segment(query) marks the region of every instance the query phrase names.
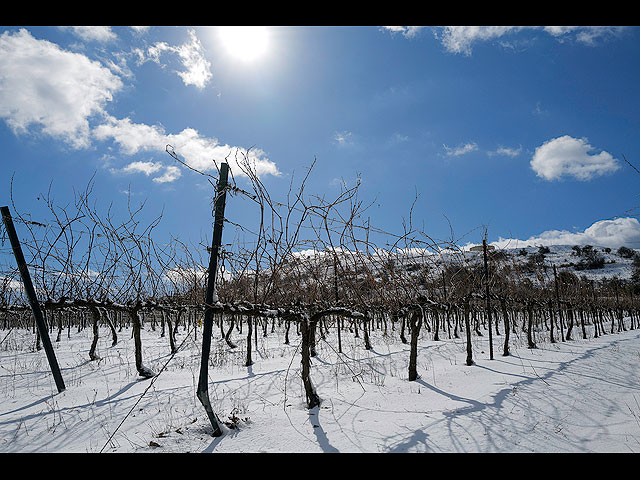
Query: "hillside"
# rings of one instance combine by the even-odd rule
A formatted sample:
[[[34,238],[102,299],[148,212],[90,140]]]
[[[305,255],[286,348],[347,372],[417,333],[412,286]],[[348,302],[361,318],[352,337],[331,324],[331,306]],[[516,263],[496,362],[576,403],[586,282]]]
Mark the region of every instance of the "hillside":
[[[483,267],[483,252],[480,246],[470,244],[456,251],[444,250],[436,254],[431,251],[414,249],[393,251],[381,250],[367,253],[339,250],[334,253],[327,251],[308,251],[297,255],[298,268],[313,273],[306,281],[332,282],[335,260],[341,264],[342,273],[339,271],[338,282],[343,282],[345,271],[360,279],[370,273],[378,283],[391,278],[411,284],[427,280],[437,283],[443,271],[463,267],[481,271]],[[490,248],[488,260],[493,270],[511,278],[515,283],[527,278],[535,284],[553,282],[553,265],[559,271],[566,271],[588,280],[599,281],[616,278],[625,281],[630,280],[633,270],[633,256],[637,254],[637,250],[629,249],[627,255],[623,256],[613,249],[595,246],[580,246],[554,245],[545,248],[545,253],[541,253],[541,248],[532,246],[520,248]]]

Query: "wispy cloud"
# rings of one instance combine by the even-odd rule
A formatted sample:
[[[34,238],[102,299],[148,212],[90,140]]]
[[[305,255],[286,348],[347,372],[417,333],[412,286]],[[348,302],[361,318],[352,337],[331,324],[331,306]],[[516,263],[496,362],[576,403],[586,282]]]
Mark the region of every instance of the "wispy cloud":
[[[419,26],[384,26],[383,28],[392,33],[398,33],[402,35],[407,38],[412,38],[416,36],[420,30],[425,27]]]
[[[109,26],[70,26],[68,27],[59,27],[65,30],[69,30],[77,37],[85,41],[94,41],[104,43],[112,41],[116,39],[117,35],[113,32]]]
[[[344,146],[349,145],[353,143],[353,136],[352,132],[346,131],[341,131],[339,132],[335,132],[333,138],[334,142],[340,146]]]
[[[179,46],[172,46],[165,42],[157,42],[149,47],[145,50],[137,49],[134,52],[137,57],[137,62],[139,65],[147,61],[151,61],[161,65],[161,57],[166,54],[177,54],[184,69],[176,72],[180,77],[185,85],[192,85],[202,90],[208,84],[212,77],[211,68],[211,64],[206,58],[201,43],[197,37],[194,30],[188,30],[189,41]]]
[[[587,45],[595,46],[601,41],[605,41],[616,37],[626,28],[622,26],[546,26],[543,30],[561,41],[572,40]]]
[[[546,27],[540,26],[446,26],[432,28],[434,35],[439,39],[447,52],[471,56],[473,46],[481,42],[493,41],[505,48],[512,48],[513,44],[507,40],[517,33],[522,31],[539,32],[551,35],[560,42],[572,41],[586,45],[594,46],[617,37],[626,27],[592,26],[550,26]],[[423,27],[395,26],[383,28],[393,34],[400,34],[407,38],[414,38]]]
[[[533,114],[537,116],[540,116],[548,114],[549,113],[545,110],[543,108],[540,101],[538,101],[532,111]]]
[[[486,41],[499,38],[511,33],[521,30],[524,27],[504,26],[450,26],[442,28],[441,41],[447,51],[458,54],[470,55],[472,50],[471,45],[480,41]]]
[[[135,33],[139,35],[142,35],[148,32],[150,28],[150,26],[130,26],[130,28],[134,30]]]
[[[403,143],[409,141],[409,136],[404,134],[398,133],[397,132],[392,135],[391,140],[392,143]]]
[[[488,152],[488,156],[504,156],[515,157],[519,155],[522,151],[522,145],[517,148],[500,146],[494,151]]]
[[[463,144],[453,148],[447,146],[443,144],[443,148],[445,149],[447,156],[458,156],[466,154],[473,151],[476,151],[478,148],[477,144],[474,142]]]

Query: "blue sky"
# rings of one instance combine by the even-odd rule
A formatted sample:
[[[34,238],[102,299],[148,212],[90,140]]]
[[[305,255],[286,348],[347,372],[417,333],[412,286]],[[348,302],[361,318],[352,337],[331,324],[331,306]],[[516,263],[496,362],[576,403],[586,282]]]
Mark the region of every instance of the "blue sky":
[[[114,216],[125,215],[127,201],[144,202],[147,219],[164,213],[155,235],[207,243],[211,236],[211,188],[204,178],[186,169],[164,151],[169,143],[187,163],[213,174],[211,158],[221,161],[229,152],[248,149],[259,168],[262,180],[276,202],[284,200],[293,174],[298,179],[316,159],[306,193],[337,197],[340,179],[352,186],[360,178],[360,200],[374,202],[367,213],[373,226],[399,234],[417,192],[412,220],[434,239],[450,239],[452,227],[461,244],[480,242],[486,226],[489,241],[503,246],[509,238],[532,244],[585,244],[640,247],[640,225],[635,217],[640,176],[622,158],[640,168],[640,82],[640,29],[633,27],[270,27],[257,32],[254,43],[244,31],[245,50],[240,52],[230,33],[216,27],[1,27],[0,32],[0,141],[3,147],[0,204],[9,205],[10,180],[13,175],[13,200],[22,213],[30,213],[34,220],[47,221],[49,215],[38,197],[50,189],[57,204],[64,205],[94,177],[93,198],[103,211],[112,203]],[[253,229],[259,217],[252,202],[233,196],[227,204],[227,218]]]

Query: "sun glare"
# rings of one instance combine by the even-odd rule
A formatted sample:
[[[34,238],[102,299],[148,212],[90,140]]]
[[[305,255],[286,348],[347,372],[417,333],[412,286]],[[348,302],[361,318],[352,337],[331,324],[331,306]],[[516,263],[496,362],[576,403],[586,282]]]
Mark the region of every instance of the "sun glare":
[[[254,61],[264,55],[268,46],[268,32],[266,27],[260,26],[226,26],[220,27],[220,37],[222,42],[229,54],[236,58],[246,62]]]

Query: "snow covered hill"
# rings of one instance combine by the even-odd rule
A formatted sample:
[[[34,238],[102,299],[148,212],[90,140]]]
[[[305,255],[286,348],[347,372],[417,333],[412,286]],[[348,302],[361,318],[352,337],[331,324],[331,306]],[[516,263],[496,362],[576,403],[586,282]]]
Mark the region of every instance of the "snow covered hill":
[[[616,277],[622,280],[630,280],[633,269],[633,256],[621,256],[617,250],[604,247],[593,246],[589,249],[592,253],[592,257],[588,257],[583,246],[579,247],[564,245],[555,245],[546,247],[549,251],[542,255],[540,247],[531,247],[496,250],[492,252],[504,252],[508,259],[519,265],[524,266],[529,262],[533,263],[537,260],[543,260],[546,266],[551,267],[555,265],[558,271],[565,270],[573,273],[581,277],[583,276],[591,280],[611,279]],[[482,262],[483,252],[465,252],[466,256],[473,258],[478,262]],[[581,265],[589,267],[589,258],[602,258],[601,267],[598,262],[593,262],[592,268],[581,268]],[[628,249],[635,254],[636,250]]]
[[[481,246],[469,244],[457,250],[443,250],[437,253],[424,249],[398,249],[394,251],[378,250],[367,253],[344,250],[328,251],[305,251],[296,255],[297,269],[305,269],[314,275],[306,281],[333,282],[334,262],[339,262],[341,266],[339,273],[349,272],[361,279],[364,272],[370,273],[379,282],[391,277],[412,282],[424,277],[437,282],[443,270],[461,266],[482,269],[483,263],[483,254]],[[568,271],[582,278],[597,281],[616,278],[630,281],[633,270],[633,260],[639,251],[625,247],[623,250],[596,246],[582,246],[554,245],[549,247],[531,246],[520,248],[491,248],[489,255],[489,263],[498,270],[506,268],[514,279],[528,278],[534,283],[540,283],[540,275],[546,283],[553,280],[553,265],[559,271]]]

